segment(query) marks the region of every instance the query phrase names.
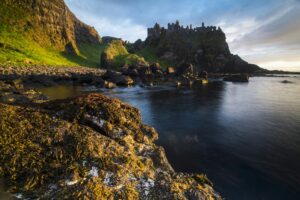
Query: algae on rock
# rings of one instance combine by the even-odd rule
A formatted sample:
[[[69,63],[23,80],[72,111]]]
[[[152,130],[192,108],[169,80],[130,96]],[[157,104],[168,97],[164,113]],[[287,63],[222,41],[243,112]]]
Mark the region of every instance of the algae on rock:
[[[116,99],[108,98],[100,94],[91,94],[86,96],[65,100],[49,102],[42,104],[36,104],[30,108],[19,106],[0,104],[0,178],[4,180],[5,190],[11,194],[31,199],[217,199],[221,198],[213,191],[210,181],[203,175],[176,173],[168,163],[163,148],[157,146],[152,142],[157,139],[157,132],[152,128],[143,124],[138,110]]]

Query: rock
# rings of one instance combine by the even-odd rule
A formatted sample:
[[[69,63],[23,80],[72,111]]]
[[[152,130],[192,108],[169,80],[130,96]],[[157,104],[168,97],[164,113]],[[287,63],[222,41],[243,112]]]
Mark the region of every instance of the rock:
[[[239,75],[233,75],[227,76],[223,79],[224,81],[235,82],[249,82],[249,76],[246,74],[241,74]]]
[[[123,75],[127,75],[134,78],[139,76],[138,67],[131,65],[133,66],[130,66],[125,68],[124,67],[122,71]]]
[[[153,73],[156,73],[158,71],[162,71],[162,68],[159,63],[155,63],[151,65],[150,68]]]
[[[288,84],[294,83],[293,82],[286,80],[282,81],[281,82],[281,83]]]
[[[120,75],[122,76],[117,77],[115,81],[117,85],[122,86],[126,86],[133,85],[134,83],[133,79],[128,76]]]
[[[139,76],[141,79],[146,80],[152,78],[152,69],[151,71],[150,67],[146,66],[142,66],[138,68]]]
[[[114,83],[121,86],[128,86],[134,84],[134,81],[128,76],[122,75],[122,73],[121,72],[117,72],[109,70],[103,75],[104,80],[105,79],[106,80]]]
[[[104,87],[108,89],[113,89],[117,87],[117,85],[115,83],[107,81],[104,81]]]
[[[144,46],[144,44],[142,40],[140,39],[138,39],[138,40],[134,42],[132,46],[133,46],[133,50],[132,48],[133,52],[141,50]]]
[[[201,71],[198,76],[201,78],[208,79],[208,73],[205,71]]]
[[[102,43],[107,45],[108,44],[109,44],[114,41],[117,40],[123,41],[121,40],[123,39],[109,36],[105,36],[103,37],[102,38]]]
[[[221,199],[217,193],[213,190],[210,183],[205,177],[200,175],[178,173],[174,172],[167,159],[163,148],[157,146],[154,142],[158,137],[155,129],[143,124],[138,110],[119,100],[108,98],[100,94],[91,94],[83,96],[64,100],[52,101],[32,107],[7,105],[0,103],[0,149],[1,153],[0,160],[0,177],[5,177],[5,189],[14,195],[27,199],[85,199],[162,199],[186,199],[191,197],[198,199]]]
[[[175,74],[175,69],[173,67],[169,67],[166,69],[166,73],[169,75]]]
[[[177,66],[176,72],[177,76],[186,76],[188,77],[193,76],[194,70],[194,68],[192,64],[190,63],[182,63],[181,66],[180,64],[178,68]]]

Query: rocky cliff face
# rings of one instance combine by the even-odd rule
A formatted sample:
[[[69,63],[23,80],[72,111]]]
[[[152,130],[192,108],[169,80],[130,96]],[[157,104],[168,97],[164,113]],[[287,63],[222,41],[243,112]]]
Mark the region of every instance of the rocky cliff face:
[[[185,62],[192,63],[199,71],[204,70],[211,72],[254,72],[261,69],[258,66],[249,64],[237,56],[231,54],[227,43],[225,34],[220,28],[202,25],[202,27],[191,28],[192,26],[184,28],[177,21],[176,24],[169,24],[167,29],[161,27],[157,24],[152,28],[148,29],[148,36],[146,40],[146,47],[148,46],[158,48],[157,55],[161,58],[172,60],[178,63]]]
[[[202,174],[186,174],[174,172],[167,160],[163,149],[153,144],[158,136],[154,128],[143,124],[138,110],[116,99],[111,99],[99,94],[89,94],[91,95],[70,99],[43,103],[32,106],[14,106],[0,103],[0,194],[1,199],[14,196],[20,199],[167,199],[196,199],[220,199],[211,186],[211,182]],[[1,189],[1,182],[5,187]]]
[[[25,33],[30,35],[36,41],[42,45],[50,45],[55,47],[59,50],[64,50],[78,55],[78,43],[85,43],[100,44],[101,39],[96,30],[77,19],[71,11],[67,7],[63,0],[1,0],[0,6],[12,10],[12,14],[8,12],[3,17],[1,22],[9,27],[24,29]]]

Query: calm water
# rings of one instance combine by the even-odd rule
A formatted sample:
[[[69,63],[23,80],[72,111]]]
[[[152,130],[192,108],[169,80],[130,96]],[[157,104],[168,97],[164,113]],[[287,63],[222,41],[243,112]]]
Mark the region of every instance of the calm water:
[[[147,89],[138,87],[105,91],[101,92],[121,99],[140,109],[145,122],[155,127],[159,133],[160,138],[158,144],[163,146],[166,150],[168,158],[175,170],[185,172],[202,172],[208,175],[214,184],[216,190],[227,199],[300,199],[300,76],[285,78],[274,78],[260,77],[252,78],[250,83],[240,84],[217,82],[191,89],[159,88],[151,88]],[[54,98],[62,98],[82,93],[82,88],[60,87],[60,93],[68,94],[61,97],[57,97],[58,89],[49,88],[42,91]],[[293,84],[282,84],[281,80],[291,80]]]

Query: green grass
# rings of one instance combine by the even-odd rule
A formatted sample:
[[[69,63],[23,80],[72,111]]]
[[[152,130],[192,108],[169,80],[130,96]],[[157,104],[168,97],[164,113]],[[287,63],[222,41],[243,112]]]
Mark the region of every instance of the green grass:
[[[109,68],[118,69],[124,66],[125,65],[133,65],[139,63],[146,63],[145,59],[135,54],[130,54],[127,50],[122,41],[116,40],[115,40],[106,47],[105,50],[104,50],[107,55],[108,60],[109,64]]]
[[[30,8],[27,6],[32,4],[26,0],[20,5],[11,0],[3,0],[0,4],[0,65],[24,65],[28,66],[33,65],[42,65],[65,66],[79,66],[98,67],[100,64],[100,56],[106,45],[86,44],[78,44],[79,54],[75,55],[64,53],[63,46],[60,46],[60,41],[57,42],[58,46],[53,46],[48,36],[39,27],[36,23],[36,19],[30,13]],[[29,20],[31,23],[27,24]]]
[[[68,59],[68,60],[73,62],[76,64],[83,66],[95,67],[99,67],[100,65],[100,58],[102,53],[106,47],[108,45],[100,44],[102,45],[88,44],[79,44],[79,52],[80,52],[79,56],[67,54],[63,53],[63,56]]]
[[[171,67],[175,67],[176,63],[175,61],[165,60],[167,59],[162,59],[157,57],[157,48],[153,47],[146,47],[141,50],[135,53],[139,56],[144,57],[147,62],[150,63],[158,63],[164,68]]]
[[[60,66],[65,66],[69,65],[76,66],[81,66],[96,67],[100,65],[100,56],[106,45],[84,44],[79,44],[79,48],[80,54],[76,55],[67,54],[50,47],[44,47],[39,44],[25,35],[17,32],[11,32],[0,26],[0,63],[3,65],[33,65],[40,64]]]

